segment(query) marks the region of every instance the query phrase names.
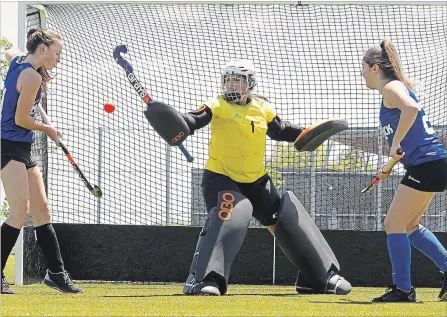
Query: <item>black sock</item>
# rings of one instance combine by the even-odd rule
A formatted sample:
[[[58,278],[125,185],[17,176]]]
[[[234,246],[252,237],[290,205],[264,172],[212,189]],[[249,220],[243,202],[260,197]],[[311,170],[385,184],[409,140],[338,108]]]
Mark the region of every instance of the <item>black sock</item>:
[[[35,230],[37,241],[44,254],[44,255],[48,262],[48,266],[51,272],[55,273],[64,271],[64,264],[61,255],[59,245],[56,234],[53,227],[51,223],[40,226],[36,227],[35,226]]]
[[[6,222],[2,224],[1,229],[1,241],[0,245],[1,251],[1,269],[2,275],[6,264],[7,260],[15,244],[20,233],[20,229],[19,229],[9,226]]]

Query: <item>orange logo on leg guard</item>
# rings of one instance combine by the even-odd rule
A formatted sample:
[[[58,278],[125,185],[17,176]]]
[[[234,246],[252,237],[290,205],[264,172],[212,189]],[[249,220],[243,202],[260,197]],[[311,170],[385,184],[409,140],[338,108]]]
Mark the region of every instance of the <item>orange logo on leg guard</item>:
[[[231,215],[234,205],[235,198],[233,194],[227,192],[222,195],[223,200],[220,205],[220,209],[218,213],[219,218],[224,221],[228,221],[231,217]]]
[[[174,143],[178,142],[181,138],[182,137],[184,136],[184,132],[180,132],[170,141],[173,143]]]

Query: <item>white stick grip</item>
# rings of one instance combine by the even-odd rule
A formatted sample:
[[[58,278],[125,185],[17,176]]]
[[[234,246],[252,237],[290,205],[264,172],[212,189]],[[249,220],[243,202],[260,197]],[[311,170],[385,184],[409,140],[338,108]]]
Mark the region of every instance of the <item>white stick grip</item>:
[[[45,111],[40,104],[40,102],[37,107],[37,109],[39,112],[44,122],[45,123],[49,125],[53,125],[52,124],[50,120]]]
[[[42,107],[40,103],[37,105],[37,109],[41,116],[45,124],[47,124],[53,126],[52,122],[51,121],[45,111]],[[59,137],[56,143],[59,147],[62,143],[62,142]]]

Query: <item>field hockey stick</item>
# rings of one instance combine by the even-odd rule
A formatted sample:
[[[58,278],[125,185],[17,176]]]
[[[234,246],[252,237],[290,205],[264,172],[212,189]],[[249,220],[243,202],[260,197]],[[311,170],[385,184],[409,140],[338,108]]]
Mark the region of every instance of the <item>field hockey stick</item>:
[[[383,174],[387,174],[390,173],[394,166],[399,160],[397,160],[393,158],[392,157],[382,169],[381,171]],[[369,186],[365,188],[360,192],[363,194],[370,193],[378,184],[380,181],[380,180],[377,175]],[[403,149],[400,148],[397,150],[397,154],[400,155],[403,153]]]
[[[116,62],[126,71],[126,75],[129,81],[134,88],[138,94],[149,108],[152,100],[151,96],[148,93],[139,80],[138,80],[133,71],[133,68],[128,61],[124,59],[121,55],[121,53],[127,53],[128,50],[126,45],[118,45],[114,50],[113,55]],[[181,143],[178,147],[186,158],[188,162],[193,162],[193,158],[190,154]]]
[[[66,147],[62,142],[60,138],[59,137],[56,143],[63,151],[73,167],[85,185],[88,189],[95,197],[100,198],[102,197],[102,190],[96,185],[92,186],[86,178],[75,161]],[[45,111],[39,103],[37,108],[44,122],[45,123],[49,125],[53,126],[50,120]]]

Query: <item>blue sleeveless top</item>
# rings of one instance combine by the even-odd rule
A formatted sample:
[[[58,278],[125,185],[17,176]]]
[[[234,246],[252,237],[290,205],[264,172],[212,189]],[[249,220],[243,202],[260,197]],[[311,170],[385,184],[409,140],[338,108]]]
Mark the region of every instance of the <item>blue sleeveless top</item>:
[[[419,110],[415,121],[406,135],[401,142],[401,146],[404,150],[405,154],[401,161],[406,170],[410,166],[418,165],[427,162],[441,159],[447,157],[447,152],[444,146],[440,140],[435,134],[435,132],[423,109]],[[396,108],[391,109],[385,107],[382,100],[380,111],[380,121],[382,129],[390,146],[391,146],[400,119],[401,111]],[[409,89],[410,96],[417,102],[419,102],[413,91]]]
[[[12,141],[28,142],[31,143],[35,141],[34,132],[19,126],[15,123],[15,117],[19,95],[17,91],[17,81],[20,74],[23,70],[34,67],[29,63],[20,63],[21,56],[16,56],[11,62],[6,76],[2,101],[0,105],[1,115],[1,138]],[[30,114],[31,117],[35,118],[36,107],[41,98],[41,90],[40,87],[35,98],[35,101]]]

